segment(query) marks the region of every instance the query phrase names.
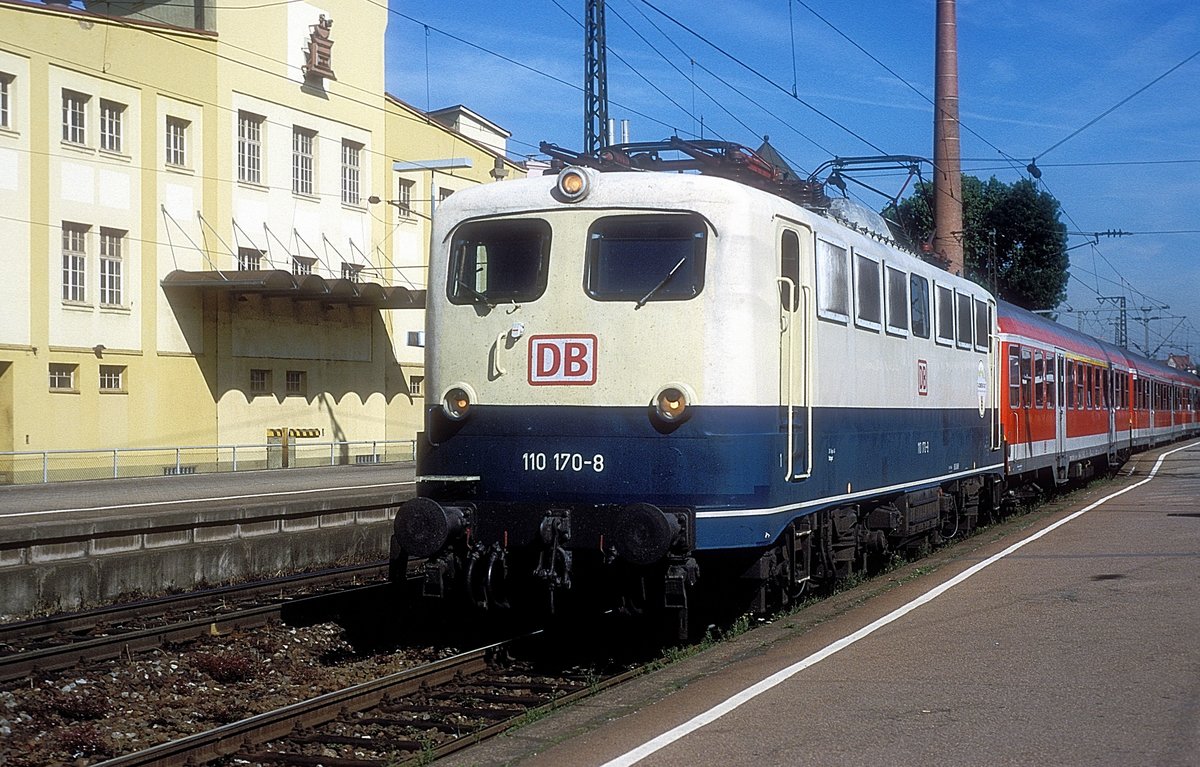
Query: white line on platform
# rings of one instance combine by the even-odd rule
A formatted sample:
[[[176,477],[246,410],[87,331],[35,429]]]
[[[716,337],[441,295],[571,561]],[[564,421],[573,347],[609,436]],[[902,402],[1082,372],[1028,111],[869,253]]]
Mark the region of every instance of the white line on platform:
[[[1197,446],[1190,444],[1161,454],[1147,478],[1104,497],[1033,534],[928,591],[883,617],[730,697],[721,703],[632,750],[605,763],[602,767],[627,767],[635,764],[689,734],[720,718],[806,669],[844,649],[927,603],[991,565],[1075,519],[1105,503],[1151,481],[1159,470],[1165,457]]]
[[[126,503],[113,505],[7,513],[0,513],[0,517],[5,518],[51,515],[56,514],[142,508],[173,505],[177,506],[190,504],[292,496],[314,493],[382,488],[414,485],[415,481],[405,481],[363,485],[356,485],[337,487],[314,488],[303,490],[256,493],[230,496],[208,497],[147,502]]]

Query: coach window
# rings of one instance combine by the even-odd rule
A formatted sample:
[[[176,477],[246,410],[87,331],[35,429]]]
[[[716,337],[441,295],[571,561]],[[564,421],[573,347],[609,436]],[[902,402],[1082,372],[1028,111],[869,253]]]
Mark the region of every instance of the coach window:
[[[886,279],[886,287],[887,331],[891,334],[904,336],[908,334],[909,324],[909,312],[910,304],[908,294],[908,276],[905,272],[885,265]]]
[[[1074,409],[1076,399],[1075,386],[1075,363],[1071,360],[1066,360],[1065,365],[1065,383],[1064,387],[1065,397],[1064,407],[1067,409]]]
[[[1103,408],[1103,387],[1102,370],[1098,367],[1093,367],[1093,373],[1092,377],[1093,385],[1093,401],[1095,410]]]
[[[551,235],[550,227],[545,221],[533,219],[483,221],[464,225],[455,233],[452,243],[448,290],[449,300],[455,304],[479,304],[491,307],[502,302],[526,302],[535,300],[542,295],[546,287]]]
[[[1008,375],[1009,397],[1009,406],[1014,409],[1020,407],[1020,387],[1021,379],[1019,359],[1020,359],[1021,347],[1017,345],[1010,345],[1008,351]]]
[[[1094,390],[1093,376],[1094,370],[1093,366],[1089,365],[1085,365],[1085,376],[1084,376],[1086,388],[1086,408],[1090,410],[1094,408],[1094,400],[1093,396]]]
[[[955,339],[954,326],[954,293],[952,289],[941,285],[935,285],[937,320],[937,342],[946,345],[952,345]]]
[[[703,289],[707,228],[701,217],[689,215],[654,216],[607,216],[594,222],[589,232],[585,276],[585,290],[596,300],[633,301],[637,309],[651,301],[687,300],[696,297]]]
[[[1046,352],[1046,369],[1045,373],[1046,389],[1046,407],[1054,410],[1057,406],[1057,378],[1056,357],[1054,352]]]
[[[1033,403],[1032,351],[1028,348],[1022,347],[1020,353],[1020,367],[1021,397],[1022,405],[1028,409]]]
[[[1034,399],[1034,406],[1038,408],[1045,408],[1045,397],[1044,393],[1045,383],[1045,362],[1043,350],[1035,350],[1033,359]]]
[[[913,335],[925,339],[929,338],[930,334],[929,286],[927,279],[914,273],[910,278],[909,282],[911,317],[911,326]]]
[[[823,318],[843,323],[849,323],[849,273],[847,249],[823,240],[818,240],[816,251],[818,314]]]
[[[856,325],[871,330],[879,330],[882,325],[882,299],[880,269],[880,263],[861,254],[855,253]]]
[[[800,275],[800,249],[798,235],[794,231],[786,230],[782,233],[780,245],[780,276],[791,281],[790,291],[784,282],[779,284],[781,304],[786,311],[794,311],[797,305]]]

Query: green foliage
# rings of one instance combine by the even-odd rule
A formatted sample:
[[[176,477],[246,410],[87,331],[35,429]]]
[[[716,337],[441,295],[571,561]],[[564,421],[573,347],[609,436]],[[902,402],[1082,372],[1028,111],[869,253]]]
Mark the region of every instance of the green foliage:
[[[1066,251],[1066,227],[1060,220],[1061,206],[1052,195],[1038,190],[1032,181],[1024,179],[1009,185],[993,177],[986,181],[965,174],[962,179],[964,256],[966,276],[996,292],[999,297],[1030,310],[1052,309],[1065,298],[1069,263]],[[919,183],[911,196],[901,201],[894,215],[913,242],[926,242],[931,238],[933,227],[931,208],[932,184]]]

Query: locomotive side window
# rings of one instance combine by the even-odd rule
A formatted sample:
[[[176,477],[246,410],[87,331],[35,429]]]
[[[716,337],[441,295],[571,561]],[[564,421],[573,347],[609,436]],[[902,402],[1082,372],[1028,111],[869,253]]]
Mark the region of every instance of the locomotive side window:
[[[485,304],[491,306],[498,302],[524,302],[537,300],[546,288],[551,235],[550,226],[544,221],[531,219],[487,221],[464,225],[454,234],[450,259],[448,298],[453,304]]]
[[[780,275],[793,283],[789,291],[785,284],[779,284],[781,304],[786,311],[794,311],[797,305],[800,275],[800,264],[799,239],[796,231],[786,230],[782,233],[780,245]]]
[[[911,325],[913,334],[918,337],[927,339],[930,335],[930,322],[929,289],[928,282],[924,277],[914,274],[910,278],[910,285]]]
[[[880,268],[880,263],[861,254],[855,253],[856,287],[856,325],[877,331],[882,325],[882,302]]]
[[[951,288],[937,285],[935,290],[937,306],[937,342],[945,344],[953,344],[955,339],[954,324],[954,294]]]
[[[971,296],[956,292],[955,293],[957,313],[957,340],[959,348],[970,349],[973,343],[973,327],[972,322],[973,316]]]
[[[886,265],[887,327],[888,332],[897,335],[907,335],[909,327],[909,311],[908,282],[907,273]]]
[[[848,254],[847,249],[822,240],[818,240],[816,252],[818,312],[821,317],[845,323],[849,321],[849,269],[847,260]]]
[[[686,300],[696,297],[703,289],[707,230],[702,218],[689,215],[654,216],[608,216],[596,220],[589,231],[584,281],[587,294],[596,300],[635,301],[638,308],[651,301]]]
[[[978,299],[974,299],[975,329],[975,347],[977,351],[986,352],[989,347],[989,338],[991,326],[991,308],[987,302]]]

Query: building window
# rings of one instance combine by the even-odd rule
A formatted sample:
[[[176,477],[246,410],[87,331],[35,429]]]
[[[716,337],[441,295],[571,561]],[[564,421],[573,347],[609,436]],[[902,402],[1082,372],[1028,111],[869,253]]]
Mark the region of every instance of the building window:
[[[73,364],[53,363],[49,363],[49,388],[54,391],[76,391],[75,380],[78,366]]]
[[[345,262],[343,262],[341,269],[341,278],[354,282],[358,282],[360,279],[360,273],[362,269],[362,265]]]
[[[412,375],[409,380],[409,391],[412,396],[423,396],[423,386],[424,376],[420,376]]]
[[[103,392],[125,392],[125,366],[105,365],[101,365],[99,375],[99,389]]]
[[[341,186],[342,202],[351,205],[360,205],[361,201],[360,194],[360,157],[363,145],[348,141],[342,141],[342,163]]]
[[[99,103],[100,109],[100,149],[117,153],[122,152],[122,138],[123,118],[125,106],[118,103],[101,99]]]
[[[306,371],[286,370],[285,391],[288,396],[305,396],[307,393],[307,375]]]
[[[307,257],[292,256],[292,272],[296,275],[308,275],[312,274],[316,259]]]
[[[101,304],[117,306],[122,304],[123,295],[122,286],[122,251],[123,231],[101,228],[100,233],[100,240],[99,299]]]
[[[62,93],[62,141],[80,145],[86,145],[86,108],[89,97],[84,94],[64,89]]]
[[[85,225],[64,222],[62,226],[62,297],[63,301],[80,302],[86,301],[86,237],[89,227]]]
[[[238,257],[238,271],[253,271],[260,270],[262,266],[263,251],[252,248],[239,248]]]
[[[165,162],[169,165],[179,167],[186,167],[187,162],[186,139],[188,121],[174,117],[166,117],[166,127]]]
[[[400,216],[406,218],[410,217],[412,210],[411,206],[412,198],[412,190],[415,182],[400,178],[398,190],[397,205]]]
[[[237,163],[238,181],[257,184],[261,183],[262,177],[262,129],[264,118],[244,112],[238,112],[238,134]]]
[[[261,395],[270,393],[271,389],[271,371],[266,369],[250,369],[250,393],[253,395]]]
[[[293,135],[293,193],[304,195],[314,195],[314,162],[313,149],[316,133],[294,126]]]
[[[6,73],[0,72],[0,128],[13,128],[13,123],[11,97],[12,83],[14,79],[12,75]]]

